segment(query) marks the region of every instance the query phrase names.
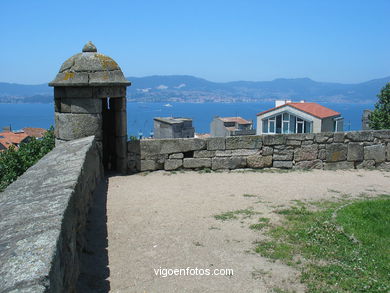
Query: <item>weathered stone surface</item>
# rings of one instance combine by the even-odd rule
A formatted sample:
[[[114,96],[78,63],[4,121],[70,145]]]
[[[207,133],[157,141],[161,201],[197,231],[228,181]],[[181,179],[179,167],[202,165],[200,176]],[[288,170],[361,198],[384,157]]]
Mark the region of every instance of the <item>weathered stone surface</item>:
[[[263,144],[267,146],[268,145],[280,145],[285,144],[287,139],[286,135],[278,134],[274,135],[264,135],[263,138]]]
[[[183,160],[183,164],[184,168],[189,168],[193,169],[200,168],[210,168],[211,166],[211,159],[209,158],[186,158]]]
[[[390,162],[384,162],[380,163],[377,167],[379,169],[383,170],[390,171]]]
[[[95,135],[96,139],[101,140],[102,138],[102,118],[100,114],[82,114],[60,113],[55,113],[55,120],[56,128],[58,132],[58,139],[65,140],[72,140],[89,136]]]
[[[338,143],[343,143],[345,138],[345,133],[343,132],[336,132],[338,133],[334,133],[333,142]]]
[[[318,153],[318,158],[321,160],[325,160],[326,158],[326,150],[324,149],[320,149]]]
[[[294,169],[322,169],[323,167],[323,163],[321,160],[317,159],[316,160],[306,161],[300,161],[295,164]]]
[[[354,169],[354,162],[343,161],[341,162],[328,162],[324,163],[324,169],[327,170],[339,170],[350,169]]]
[[[274,150],[273,149],[273,148],[268,146],[264,146],[262,149],[262,154],[263,156],[267,156],[272,155]]]
[[[247,156],[257,154],[261,151],[254,149],[234,149],[234,150],[216,151],[215,152],[215,156],[218,157],[223,157],[240,156]]]
[[[184,154],[182,153],[175,153],[170,155],[169,154],[169,159],[182,159],[184,158]]]
[[[301,141],[306,140],[306,134],[287,134],[285,135],[287,140],[297,140]]]
[[[332,137],[333,137],[333,133],[327,132],[323,132],[325,133],[316,133],[315,136],[315,142],[320,143],[324,143],[328,142],[328,139]]]
[[[161,154],[168,154],[200,150],[206,149],[206,140],[202,139],[198,139],[194,138],[195,139],[155,139],[141,140],[140,145],[141,155],[141,159],[145,159],[148,155]]]
[[[88,86],[84,87],[75,87],[69,86],[67,87],[55,87],[54,90],[54,94],[55,98],[92,98],[93,96],[93,88]]]
[[[381,144],[381,145],[364,146],[364,160],[375,160],[377,163],[385,161],[385,145]]]
[[[304,161],[313,160],[317,159],[318,155],[318,145],[314,144],[312,145],[308,145],[300,147],[302,148],[297,148],[294,152],[294,160],[297,161]]]
[[[273,167],[276,168],[285,168],[289,169],[293,167],[293,165],[292,161],[273,161]]]
[[[369,141],[373,141],[374,139],[373,132],[371,131],[361,131],[357,132],[347,132],[345,137],[351,141],[356,142]]]
[[[284,161],[291,161],[293,158],[293,153],[291,150],[291,152],[286,154],[282,154],[274,153],[273,156],[273,160]]]
[[[389,143],[387,143],[386,152],[387,156],[386,154],[387,161],[390,161],[390,141]]]
[[[335,143],[326,146],[326,161],[329,162],[334,162],[343,161],[347,159],[347,146],[344,144],[339,143]]]
[[[74,292],[79,270],[79,258],[84,245],[84,233],[88,209],[94,190],[102,176],[102,166],[97,147],[92,136],[82,139],[64,143],[57,147],[30,168],[6,189],[0,196],[0,233],[1,237],[0,268],[0,292],[48,292],[48,288],[53,292]]]
[[[199,151],[194,151],[194,158],[211,158],[215,156],[216,156],[216,151],[201,150]]]
[[[207,150],[213,151],[214,150],[225,150],[226,146],[225,147],[225,142],[226,138],[224,137],[215,137],[207,139]]]
[[[247,166],[250,168],[262,168],[271,167],[272,165],[272,155],[262,156],[264,155],[253,155],[247,157]]]
[[[124,97],[126,97],[126,86],[121,86],[115,85],[117,86],[102,86],[94,87],[94,93],[93,91],[94,96],[101,98],[108,98],[106,97],[114,98],[115,102],[117,102],[117,98],[121,99],[122,101],[122,98],[125,102],[120,104],[114,103],[113,106],[114,111],[119,111],[126,110],[126,100]]]
[[[162,164],[157,162],[154,160],[146,159],[148,160],[141,160],[140,159],[139,164],[137,167],[138,170],[142,172],[147,171],[153,171],[157,170],[162,169]]]
[[[287,141],[287,145],[298,146],[302,145],[301,144],[301,141],[299,140],[289,140],[289,138]]]
[[[347,160],[350,161],[363,161],[364,155],[363,146],[361,143],[351,142],[348,145],[348,149]]]
[[[310,140],[304,140],[306,141],[302,141],[302,145],[312,145],[314,142]]]
[[[376,130],[378,131],[374,131],[373,134],[375,138],[384,139],[390,139],[390,130]]]
[[[101,99],[87,98],[62,98],[61,101],[61,112],[82,113],[84,113],[97,114],[102,112],[102,103]]]
[[[114,135],[117,136],[127,136],[127,116],[125,111],[115,112],[114,120],[115,124],[114,125]]]
[[[374,169],[375,167],[375,161],[373,160],[366,160],[362,162],[357,164],[356,167],[358,169]]]
[[[262,147],[262,137],[260,136],[238,136],[234,137],[227,137],[226,140],[226,148],[227,150],[234,149],[258,149]]]
[[[228,158],[213,158],[212,161],[212,168],[213,170],[224,169],[233,169],[242,168],[246,167],[246,158],[242,157],[230,157]]]
[[[166,159],[164,165],[164,169],[169,171],[170,170],[175,170],[183,166],[183,160],[179,159]]]

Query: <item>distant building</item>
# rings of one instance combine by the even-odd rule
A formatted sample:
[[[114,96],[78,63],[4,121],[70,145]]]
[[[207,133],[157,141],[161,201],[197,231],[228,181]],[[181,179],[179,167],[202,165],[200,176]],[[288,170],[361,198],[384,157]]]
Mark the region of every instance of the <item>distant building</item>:
[[[369,117],[372,111],[370,110],[365,110],[363,111],[362,120],[362,130],[369,130],[371,129],[369,125]]]
[[[275,101],[275,107],[257,114],[257,134],[291,133],[308,133],[331,132],[336,132],[343,131],[344,121],[340,113],[316,103],[310,103],[303,101],[295,103],[290,101]]]
[[[215,117],[212,121],[210,125],[210,131],[212,137],[225,137],[229,136],[250,135],[254,135],[255,131],[253,128],[253,122],[244,119],[240,117]]]
[[[190,138],[194,137],[195,130],[192,125],[192,119],[188,118],[184,118],[162,117],[155,117],[154,120],[154,138]]]
[[[19,148],[20,144],[27,142],[33,137],[38,138],[38,139],[42,138],[46,130],[42,128],[23,128],[23,130],[13,131],[11,131],[11,127],[3,127],[4,131],[0,132],[0,151],[3,151],[10,148],[12,146],[13,146],[17,149]]]

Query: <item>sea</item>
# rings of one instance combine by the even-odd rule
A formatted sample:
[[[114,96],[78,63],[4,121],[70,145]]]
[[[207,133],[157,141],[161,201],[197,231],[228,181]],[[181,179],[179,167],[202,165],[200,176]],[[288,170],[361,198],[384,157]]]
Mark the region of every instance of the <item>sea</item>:
[[[248,120],[253,120],[256,126],[256,114],[271,108],[274,106],[274,102],[244,103],[152,103],[128,102],[127,110],[128,136],[149,137],[153,130],[153,117],[185,117],[192,118],[196,133],[210,133],[210,123],[215,116],[227,117],[240,116]],[[0,130],[6,126],[11,126],[14,131],[26,127],[33,127],[48,128],[54,124],[54,104],[0,104]],[[323,105],[341,113],[344,118],[344,131],[361,130],[361,118],[364,109],[374,109],[374,104],[368,104],[320,103]]]

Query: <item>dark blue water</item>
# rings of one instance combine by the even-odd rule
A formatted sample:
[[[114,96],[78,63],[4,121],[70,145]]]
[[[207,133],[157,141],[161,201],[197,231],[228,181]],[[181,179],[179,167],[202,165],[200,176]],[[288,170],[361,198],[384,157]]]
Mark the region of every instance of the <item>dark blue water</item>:
[[[210,132],[210,123],[214,116],[241,116],[246,119],[256,121],[256,113],[266,110],[274,106],[274,102],[264,102],[260,103],[171,103],[172,107],[166,107],[164,103],[128,103],[128,134],[136,136],[141,132],[148,137],[153,128],[153,117],[179,116],[193,118],[193,124],[197,133],[206,133]],[[53,104],[0,104],[0,127],[11,125],[14,130],[26,127],[38,127],[47,128],[54,124],[54,108]],[[341,113],[345,120],[345,130],[361,130],[361,117],[364,109],[373,109],[374,104],[344,104],[322,103],[323,105]]]

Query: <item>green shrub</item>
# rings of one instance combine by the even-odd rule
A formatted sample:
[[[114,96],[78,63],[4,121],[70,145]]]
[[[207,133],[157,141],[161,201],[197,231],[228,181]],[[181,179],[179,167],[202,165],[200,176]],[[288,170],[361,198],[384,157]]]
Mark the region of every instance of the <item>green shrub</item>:
[[[55,143],[54,138],[54,132],[52,126],[45,134],[42,139],[37,139],[33,138],[28,142],[21,144],[18,150],[12,147],[7,150],[0,152],[0,192],[2,191],[10,184],[14,181],[21,175],[30,167],[36,163],[37,161],[54,148]]]

